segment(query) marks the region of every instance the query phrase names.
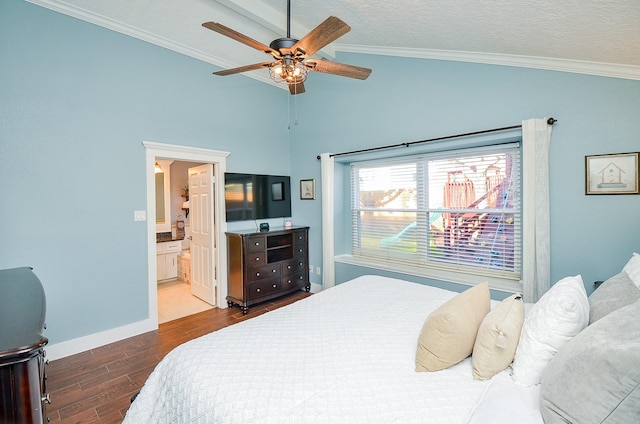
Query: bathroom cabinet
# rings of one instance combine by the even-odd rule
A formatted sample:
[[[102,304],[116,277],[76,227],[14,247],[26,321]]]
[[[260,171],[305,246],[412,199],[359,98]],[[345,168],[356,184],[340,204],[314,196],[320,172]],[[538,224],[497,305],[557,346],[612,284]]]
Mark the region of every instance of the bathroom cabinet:
[[[227,238],[228,272],[228,293],[227,300],[228,306],[238,305],[245,315],[251,305],[266,301],[301,289],[310,290],[308,263],[308,227],[291,227],[258,232],[253,231],[235,232],[226,232]]]
[[[181,240],[165,242],[160,242],[156,244],[157,264],[157,278],[158,282],[168,281],[177,279],[178,275],[178,256],[181,251]]]

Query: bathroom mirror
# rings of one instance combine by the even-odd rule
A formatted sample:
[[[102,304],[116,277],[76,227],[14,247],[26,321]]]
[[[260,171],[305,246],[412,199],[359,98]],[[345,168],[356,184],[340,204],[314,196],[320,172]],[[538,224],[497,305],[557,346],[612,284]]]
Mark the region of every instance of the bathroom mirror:
[[[160,171],[156,170],[155,177],[155,194],[156,216],[156,232],[171,232],[171,226],[170,187],[170,166],[173,161],[169,160],[156,160],[156,163],[159,165]]]
[[[155,182],[156,216],[156,223],[160,224],[164,223],[166,219],[165,214],[164,202],[165,198],[164,187],[164,172],[160,172],[155,174]]]

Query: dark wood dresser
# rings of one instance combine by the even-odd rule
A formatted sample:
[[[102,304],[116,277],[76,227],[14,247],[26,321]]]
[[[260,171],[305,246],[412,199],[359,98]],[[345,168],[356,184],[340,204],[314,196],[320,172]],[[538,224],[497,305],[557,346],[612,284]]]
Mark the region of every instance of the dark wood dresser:
[[[45,374],[44,347],[48,341],[42,334],[45,327],[46,300],[44,290],[40,281],[29,267],[0,270],[0,423],[6,424],[46,423],[45,404],[50,402],[45,390]]]
[[[310,290],[308,263],[308,227],[292,227],[290,228],[278,228],[260,232],[251,231],[227,232],[228,276],[228,291],[227,302],[229,306],[239,305],[245,315],[251,305],[269,300],[301,289]]]

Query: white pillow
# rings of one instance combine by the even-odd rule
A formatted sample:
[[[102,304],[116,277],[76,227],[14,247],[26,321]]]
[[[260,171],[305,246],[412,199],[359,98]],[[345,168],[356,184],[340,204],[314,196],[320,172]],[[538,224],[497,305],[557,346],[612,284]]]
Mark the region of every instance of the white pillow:
[[[632,256],[623,269],[623,271],[627,273],[636,286],[640,288],[640,254],[634,252]]]
[[[512,375],[514,382],[526,386],[534,385],[540,383],[542,372],[558,350],[563,345],[587,326],[589,318],[589,303],[581,276],[567,277],[554,284],[538,301],[533,307],[530,313],[525,319],[514,359]]]

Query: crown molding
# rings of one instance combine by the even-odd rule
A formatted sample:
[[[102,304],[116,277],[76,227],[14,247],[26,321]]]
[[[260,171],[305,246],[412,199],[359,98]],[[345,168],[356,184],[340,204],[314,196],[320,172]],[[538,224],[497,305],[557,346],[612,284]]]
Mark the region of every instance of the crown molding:
[[[231,62],[224,58],[206,53],[157,35],[123,23],[66,3],[58,0],[26,0],[26,1],[69,16],[133,37],[196,59],[206,62],[224,69],[233,68],[240,65]],[[274,82],[267,74],[255,72],[246,72],[243,75],[288,91],[288,86]]]
[[[595,62],[502,54],[443,50],[436,50],[355,45],[334,43],[334,50],[340,52],[439,60],[467,62],[537,69],[609,77],[636,80],[640,80],[640,66],[625,65]],[[209,54],[157,35],[69,4],[59,0],[25,0],[31,3],[77,18],[168,49],[225,69],[239,66],[221,57]],[[255,72],[248,72],[243,75],[285,90],[289,89],[286,85],[274,83],[265,73]],[[241,6],[242,0],[233,1],[217,0],[222,4],[230,6],[233,2],[238,10]]]
[[[408,48],[393,48],[357,45],[338,44],[335,49],[342,52],[401,57],[466,62],[508,66],[565,72],[626,79],[640,80],[640,66],[625,65],[595,62],[528,56],[524,56],[490,53],[467,52],[463,51],[435,50]]]

